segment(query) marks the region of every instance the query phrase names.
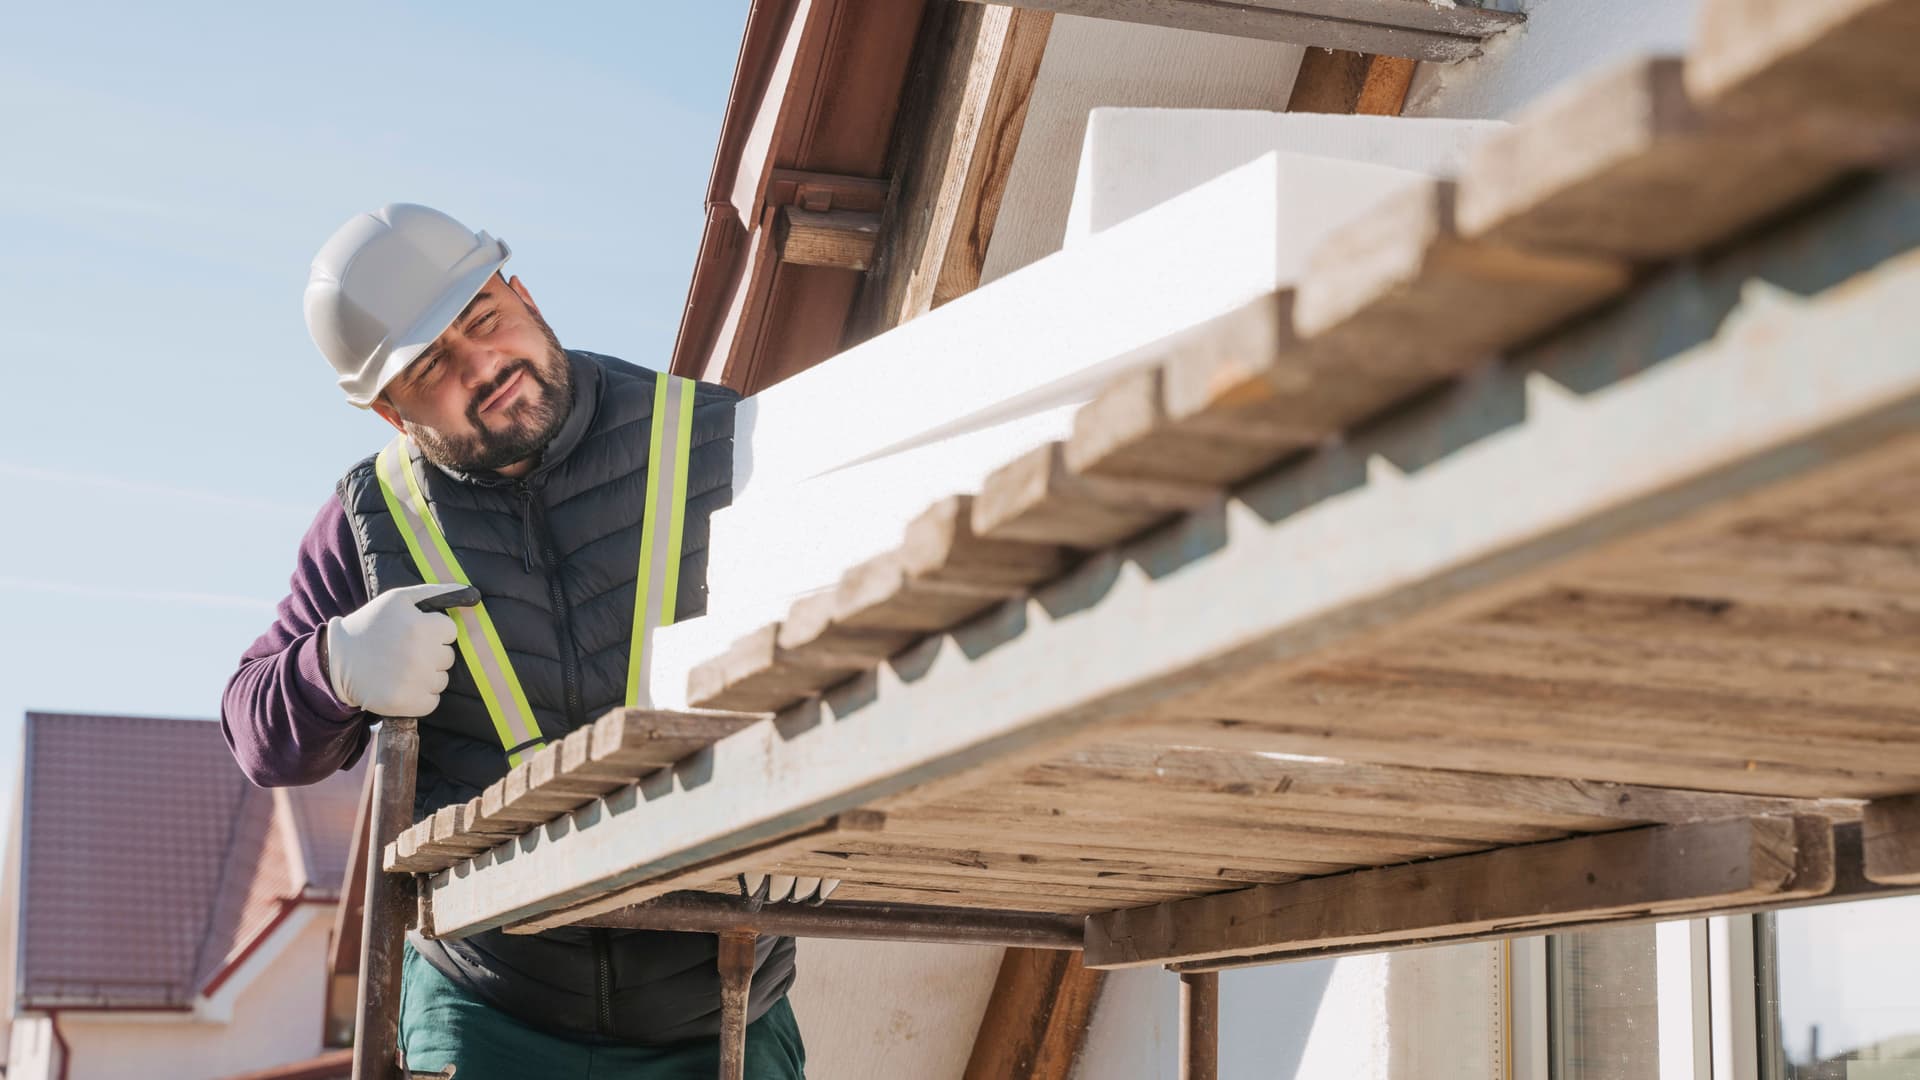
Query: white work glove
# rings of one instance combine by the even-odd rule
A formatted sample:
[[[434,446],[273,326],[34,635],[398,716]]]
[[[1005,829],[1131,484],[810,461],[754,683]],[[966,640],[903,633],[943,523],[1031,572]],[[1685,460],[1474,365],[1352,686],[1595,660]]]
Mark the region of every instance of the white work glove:
[[[349,615],[329,619],[326,632],[328,677],[337,698],[346,705],[383,716],[420,717],[431,713],[437,706],[455,658],[456,627],[453,618],[441,611],[419,611],[418,602],[467,588],[459,585],[426,584],[386,590]]]

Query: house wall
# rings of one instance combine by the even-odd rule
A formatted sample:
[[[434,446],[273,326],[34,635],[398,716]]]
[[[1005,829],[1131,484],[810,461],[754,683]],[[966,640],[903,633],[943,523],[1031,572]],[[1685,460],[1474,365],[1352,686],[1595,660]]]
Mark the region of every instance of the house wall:
[[[53,1035],[53,1022],[45,1016],[24,1016],[12,1018],[8,1041],[8,1063],[6,1075],[9,1080],[48,1080],[57,1075],[56,1047]]]
[[[1496,1071],[1494,958],[1498,945],[1467,946],[1279,965],[1222,973],[1220,988],[1220,1071],[1222,1076],[1285,1080],[1485,1080],[1501,1075]],[[1097,1005],[1075,1076],[1081,1080],[1161,1080],[1179,1075],[1178,976],[1157,968],[1113,972]]]
[[[802,939],[797,952],[798,979],[790,995],[807,1049],[809,1074],[839,1080],[897,1080],[903,1076],[936,1080],[962,1076],[998,970],[1003,949],[984,947]]]
[[[328,908],[314,905],[286,925],[284,940],[269,939],[262,950],[279,948],[234,997],[230,1019],[224,1023],[188,1015],[61,1012],[59,1023],[71,1049],[69,1080],[201,1080],[300,1060],[320,1053]],[[15,1021],[9,1080],[44,1080],[51,1077],[43,1019],[32,1018]]]

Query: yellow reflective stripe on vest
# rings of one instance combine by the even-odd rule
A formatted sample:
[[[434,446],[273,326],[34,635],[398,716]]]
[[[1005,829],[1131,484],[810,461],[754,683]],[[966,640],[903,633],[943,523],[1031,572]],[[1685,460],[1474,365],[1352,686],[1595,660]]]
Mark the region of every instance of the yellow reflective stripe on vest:
[[[639,565],[636,577],[636,597],[627,678],[626,706],[634,708],[650,705],[649,683],[652,631],[674,622],[683,534],[695,388],[694,381],[661,373],[656,378]]]
[[[484,603],[448,610],[456,624],[458,649],[475,681],[510,764],[518,766],[540,747],[544,738]],[[416,478],[405,436],[396,437],[377,457],[375,470],[381,493],[391,515],[398,526],[418,572],[427,583],[472,585],[450,548]]]

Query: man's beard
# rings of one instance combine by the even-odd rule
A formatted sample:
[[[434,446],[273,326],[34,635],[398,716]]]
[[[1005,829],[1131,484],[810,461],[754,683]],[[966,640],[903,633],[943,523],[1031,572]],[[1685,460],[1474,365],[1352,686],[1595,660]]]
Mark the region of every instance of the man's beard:
[[[525,357],[510,362],[496,378],[474,392],[465,416],[474,434],[450,435],[408,421],[404,427],[430,461],[447,469],[467,473],[495,471],[529,459],[543,451],[566,421],[572,398],[571,367],[553,332],[542,323],[542,329],[549,347],[544,370]],[[480,410],[482,403],[520,372],[535,391],[502,412],[491,429],[482,424]]]

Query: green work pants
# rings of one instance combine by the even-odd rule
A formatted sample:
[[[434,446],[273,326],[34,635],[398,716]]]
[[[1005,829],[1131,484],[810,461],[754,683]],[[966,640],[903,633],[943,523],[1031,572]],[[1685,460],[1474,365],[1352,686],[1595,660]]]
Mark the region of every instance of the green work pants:
[[[530,1028],[473,996],[431,965],[409,946],[405,950],[400,1015],[400,1040],[409,1072],[438,1076],[454,1065],[453,1080],[528,1080],[535,1077],[556,1080],[712,1080],[718,1073],[718,1039],[693,1039],[662,1046],[599,1046],[571,1041]],[[746,1030],[745,1080],[804,1080],[804,1051],[796,1020],[784,997]]]

